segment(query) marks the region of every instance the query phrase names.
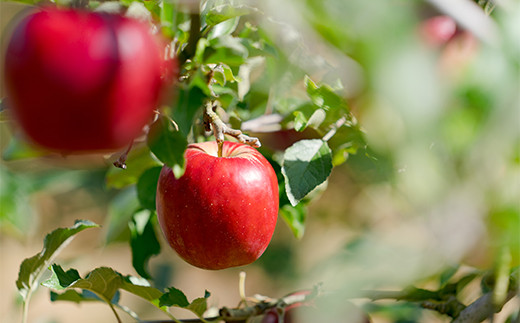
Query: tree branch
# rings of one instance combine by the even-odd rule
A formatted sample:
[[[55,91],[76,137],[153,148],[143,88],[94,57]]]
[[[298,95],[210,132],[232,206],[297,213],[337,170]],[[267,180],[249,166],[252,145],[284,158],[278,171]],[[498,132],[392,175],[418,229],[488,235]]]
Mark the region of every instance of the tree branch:
[[[124,152],[120,156],[117,160],[113,162],[113,165],[118,168],[125,169],[127,168],[126,163],[126,162],[128,155],[132,148],[134,142],[132,139],[132,141]]]
[[[190,15],[191,22],[190,23],[190,28],[188,41],[186,46],[179,56],[179,66],[182,66],[186,60],[191,59],[194,55],[196,51],[197,45],[201,35],[200,34],[201,25],[200,14],[198,10],[194,10]]]
[[[306,293],[294,293],[278,299],[274,299],[258,296],[255,297],[256,303],[252,306],[247,306],[243,308],[232,308],[222,307],[219,311],[219,316],[200,319],[190,319],[178,320],[183,323],[201,323],[208,322],[212,323],[223,322],[244,322],[251,317],[263,314],[264,313],[273,308],[284,308],[290,305],[297,304],[308,303],[317,297],[320,291],[320,285],[316,285],[312,290],[307,290]],[[141,323],[170,323],[175,321],[167,320],[154,320],[150,321],[141,321]]]
[[[500,311],[503,306],[512,298],[516,295],[517,291],[509,291],[506,296],[503,303],[496,306],[493,301],[493,293],[491,292],[485,294],[461,311],[459,316],[452,323],[470,323],[481,322],[489,317],[494,314]]]
[[[224,135],[229,135],[235,138],[242,143],[244,143],[256,148],[261,146],[259,139],[255,137],[250,137],[244,134],[239,130],[233,129],[226,125],[220,118],[216,112],[217,105],[216,101],[208,101],[205,106],[204,115],[204,123],[206,131],[210,131],[212,129],[216,140],[218,144],[218,157],[222,156],[222,146],[225,138]]]

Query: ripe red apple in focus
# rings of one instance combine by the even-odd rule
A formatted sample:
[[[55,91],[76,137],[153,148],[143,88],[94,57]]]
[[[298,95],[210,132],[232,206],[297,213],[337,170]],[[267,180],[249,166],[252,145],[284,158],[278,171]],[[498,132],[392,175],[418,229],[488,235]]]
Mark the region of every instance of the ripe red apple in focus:
[[[278,187],[276,175],[271,165],[257,150],[245,144],[224,141],[222,157],[217,156],[217,142],[205,142],[189,145],[185,153],[186,167],[184,175],[177,180],[169,167],[164,166],[159,177],[156,202],[158,219],[163,233],[170,245],[185,261],[199,268],[214,270],[249,264],[259,258],[268,246],[276,225],[278,210]]]
[[[96,13],[80,10],[62,10],[54,8],[45,8],[23,18],[15,27],[5,54],[5,80],[9,107],[27,137],[36,144],[50,150],[66,153],[113,150],[126,146],[140,133],[144,125],[149,122],[157,105],[161,90],[162,49],[157,38],[150,34],[149,26],[136,20],[108,13]]]

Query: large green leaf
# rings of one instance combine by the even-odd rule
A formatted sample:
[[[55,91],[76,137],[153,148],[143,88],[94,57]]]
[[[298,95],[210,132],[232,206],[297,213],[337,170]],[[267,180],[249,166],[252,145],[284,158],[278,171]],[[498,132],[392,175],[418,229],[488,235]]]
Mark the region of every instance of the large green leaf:
[[[52,267],[52,276],[42,285],[58,291],[65,290],[65,293],[54,295],[54,299],[63,299],[73,301],[82,301],[85,294],[81,293],[72,294],[68,291],[77,288],[87,291],[92,292],[105,302],[113,309],[114,305],[118,306],[116,297],[119,290],[124,290],[146,300],[163,311],[172,318],[171,314],[167,311],[167,307],[173,306],[183,308],[191,311],[201,318],[207,307],[207,299],[211,294],[206,291],[204,297],[197,298],[190,303],[183,292],[173,287],[169,288],[167,292],[163,293],[157,289],[149,286],[149,283],[144,279],[132,276],[124,276],[111,268],[105,267],[96,268],[92,271],[84,278],[80,278],[78,273],[75,269],[63,270],[60,265],[54,264]]]
[[[207,309],[207,300],[211,294],[206,290],[204,297],[196,298],[190,303],[187,298],[185,294],[181,291],[173,287],[168,289],[168,291],[161,296],[159,305],[164,306],[173,306],[183,308],[189,310],[195,314],[200,318]]]
[[[76,303],[96,301],[101,300],[94,293],[86,291],[79,292],[73,289],[64,291],[64,293],[57,293],[53,291],[50,292],[50,298],[52,302],[59,301],[68,301]]]
[[[178,97],[177,102],[174,103],[173,118],[177,124],[181,133],[182,133],[187,137],[191,130],[194,118],[203,105],[206,95],[203,89],[198,86],[186,86],[181,83],[178,87]]]
[[[137,195],[140,203],[142,207],[154,211],[156,208],[156,192],[158,179],[161,171],[162,167],[153,167],[146,170],[140,177],[136,185],[137,189]]]
[[[207,12],[205,16],[205,20],[206,24],[213,26],[221,23],[227,20],[249,14],[257,9],[247,6],[243,5],[229,5],[225,4],[227,5],[222,5],[216,6],[212,8]]]
[[[326,180],[332,169],[332,158],[330,149],[325,141],[317,139],[312,140],[302,140],[295,143],[285,151],[282,169],[282,173],[285,179],[285,185],[287,196],[290,202],[293,206],[297,205],[301,199]]]
[[[158,241],[154,227],[154,214],[150,211],[142,211],[134,215],[131,222],[129,223],[131,235],[130,243],[132,252],[132,264],[137,273],[143,277],[150,279],[151,277],[146,268],[149,260],[151,257],[160,253],[160,245]]]
[[[207,38],[210,39],[216,38],[225,35],[229,35],[233,33],[236,29],[239,23],[239,17],[235,17],[230,19],[229,19],[218,24],[214,26],[213,27],[208,34]]]
[[[160,301],[160,305],[163,306],[177,306],[182,308],[188,306],[189,302],[186,296],[183,292],[176,288],[172,287],[170,287],[167,292],[163,295],[161,296]]]
[[[146,280],[131,276],[124,276],[111,268],[105,267],[99,267],[90,272],[85,278],[81,278],[75,269],[63,270],[60,265],[54,264],[51,269],[52,275],[49,279],[41,284],[45,286],[58,291],[65,290],[65,292],[60,294],[50,295],[56,300],[82,301],[85,295],[85,292],[73,294],[70,291],[76,288],[91,292],[109,305],[114,310],[113,305],[118,306],[118,294],[119,290],[124,290],[144,299],[165,312],[168,316],[172,317],[165,307],[159,306],[159,298],[164,294],[157,289],[150,286]],[[87,297],[90,301],[92,297]]]
[[[150,302],[155,306],[165,311],[165,308],[159,305],[159,298],[164,294],[156,288],[151,287],[146,279],[144,279],[132,276],[124,276],[121,285],[121,289],[131,293],[140,297]]]
[[[182,132],[175,128],[175,126],[171,120],[165,116],[160,116],[150,127],[147,141],[151,151],[164,163],[174,170],[176,177],[180,177],[184,172],[184,152],[188,144],[186,137]]]
[[[159,166],[160,162],[154,158],[147,146],[133,148],[130,152],[126,160],[126,169],[123,169],[115,167],[110,167],[107,172],[106,177],[106,184],[108,188],[113,188],[120,189],[136,183],[144,170],[154,166]]]
[[[326,84],[315,84],[310,78],[306,76],[304,82],[307,94],[311,102],[307,102],[298,107],[297,111],[293,111],[294,119],[294,128],[298,131],[302,131],[309,127],[320,130],[323,133],[328,132],[340,118],[347,118],[348,124],[352,123],[350,119],[349,111],[347,103],[332,87]]]
[[[293,234],[297,239],[301,239],[303,237],[305,230],[305,223],[307,212],[306,206],[300,203],[294,206],[287,204],[281,206],[279,211],[282,218],[287,224],[291,230]]]
[[[218,64],[222,63],[231,66],[238,66],[246,62],[249,52],[247,48],[241,42],[240,38],[229,35],[224,35],[217,38],[211,39],[209,42],[209,46],[205,49],[204,56],[204,62]]]
[[[61,301],[65,301],[72,302],[78,304],[85,302],[98,302],[103,300],[94,293],[87,290],[83,290],[79,291],[75,289],[68,289],[62,293],[58,293],[51,290],[50,293],[50,299],[52,302]],[[117,291],[113,298],[111,302],[113,306],[118,308],[125,312],[137,321],[140,321],[138,315],[129,308],[120,304],[119,305],[120,293],[121,292]]]
[[[59,228],[45,236],[43,248],[41,252],[23,261],[20,267],[18,278],[16,282],[17,288],[25,301],[33,289],[37,287],[37,281],[62,249],[71,241],[74,235],[88,228],[96,227],[99,225],[87,220],[77,220],[74,225],[68,228]]]

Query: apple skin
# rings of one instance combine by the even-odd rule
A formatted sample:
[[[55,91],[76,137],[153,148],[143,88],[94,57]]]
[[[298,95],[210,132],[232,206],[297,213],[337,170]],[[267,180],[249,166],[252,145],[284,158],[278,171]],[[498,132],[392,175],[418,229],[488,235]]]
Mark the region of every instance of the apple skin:
[[[150,27],[138,21],[118,15],[77,10],[63,10],[49,7],[27,15],[15,27],[5,54],[5,80],[9,106],[15,118],[30,141],[48,150],[66,153],[113,150],[126,146],[141,133],[143,126],[149,122],[157,105],[162,87],[161,72],[163,68],[162,51],[159,40],[149,32]]]
[[[328,303],[332,300],[326,298],[335,296],[323,296],[318,299],[313,299],[306,301],[293,303],[285,307],[283,314],[283,322],[286,323],[334,322],[363,323],[371,323],[370,319],[366,313],[352,303],[346,301],[341,304],[341,308],[337,308],[331,309]],[[261,323],[279,323],[281,318],[276,308],[270,308],[262,317]],[[295,292],[289,295],[308,295],[312,293],[310,289]],[[337,299],[332,301],[337,303]]]
[[[159,224],[166,239],[179,256],[192,265],[200,268],[214,270],[250,264],[260,257],[267,247],[272,237],[276,225],[279,202],[277,178],[272,166],[256,149],[241,143],[223,142],[223,157],[217,157],[217,142],[205,142],[189,145],[185,153],[186,167],[185,174],[177,180],[169,167],[164,166],[158,180],[156,203]]]
[[[420,28],[421,35],[423,40],[428,44],[434,46],[440,46],[445,44],[449,42],[457,33],[457,25],[454,19],[448,16],[443,15],[439,15],[427,19],[421,23]]]

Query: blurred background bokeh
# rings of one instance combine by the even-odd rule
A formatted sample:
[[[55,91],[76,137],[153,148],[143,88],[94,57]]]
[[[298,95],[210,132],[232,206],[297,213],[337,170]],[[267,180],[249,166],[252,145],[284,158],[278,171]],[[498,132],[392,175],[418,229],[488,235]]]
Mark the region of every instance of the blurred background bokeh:
[[[288,93],[301,91],[294,83],[301,73],[325,82],[342,84],[340,91],[366,135],[367,145],[334,169],[327,183],[308,204],[303,238],[296,239],[284,221],[280,218],[273,239],[264,255],[252,265],[220,271],[204,271],[186,264],[168,247],[159,231],[161,254],[150,259],[150,270],[155,288],[174,286],[185,292],[189,299],[202,296],[205,289],[212,293],[209,303],[213,306],[234,306],[239,303],[238,283],[239,271],[247,272],[246,293],[277,297],[322,283],[324,290],[346,295],[369,289],[401,289],[411,285],[435,288],[438,284],[437,276],[449,267],[460,266],[460,271],[491,269],[505,249],[511,256],[510,267],[519,266],[520,256],[520,6],[518,1],[499,0],[490,15],[472,1],[417,1],[271,0],[246,3],[261,11],[253,19],[285,53],[286,60],[275,66],[257,66],[259,75],[268,67],[276,69],[277,79],[251,78],[251,87],[257,93],[280,98]],[[20,298],[15,285],[21,260],[40,252],[45,234],[58,227],[70,226],[75,219],[89,219],[103,226],[80,233],[60,255],[57,261],[84,274],[96,267],[109,266],[121,273],[135,275],[131,260],[128,223],[137,202],[134,186],[118,189],[108,186],[106,177],[115,172],[103,156],[73,157],[40,156],[0,162],[0,317],[2,322],[19,322],[21,318]],[[31,303],[28,322],[113,322],[113,315],[107,305],[92,302],[79,305],[67,302],[50,303],[48,290],[40,287]],[[393,301],[381,301],[365,308],[372,313],[373,322],[450,322],[447,318],[435,312]],[[456,29],[447,39],[429,38],[426,22],[438,15],[449,16]],[[121,302],[146,319],[165,319],[164,314],[132,295],[123,294]],[[3,49],[11,20],[23,6],[11,2],[0,2]],[[0,125],[0,148],[6,155],[12,145],[13,127],[3,113]],[[504,322],[520,305],[518,297],[510,301],[494,322]],[[338,322],[350,322],[338,299],[328,303]],[[478,287],[470,285],[460,294],[466,304],[479,297]],[[263,134],[265,150],[276,151],[279,140],[276,134]],[[273,111],[283,113],[284,106],[274,103]],[[367,300],[356,298],[355,303],[363,307]],[[244,120],[255,112],[241,111]],[[189,313],[178,310],[173,313],[189,317]]]

